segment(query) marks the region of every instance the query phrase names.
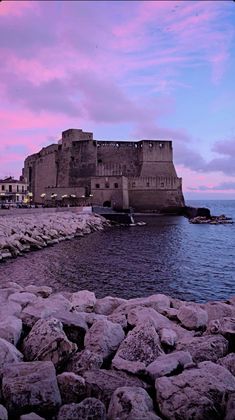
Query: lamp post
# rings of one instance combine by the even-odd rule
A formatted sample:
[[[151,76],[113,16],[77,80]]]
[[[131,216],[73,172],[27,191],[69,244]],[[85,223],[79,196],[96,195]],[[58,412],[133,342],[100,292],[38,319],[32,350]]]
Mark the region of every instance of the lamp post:
[[[45,201],[46,193],[43,193],[40,195],[43,200],[43,204],[42,202],[44,208],[45,204]]]
[[[5,203],[5,192],[1,192],[0,195],[1,197],[0,208],[3,206],[1,205]]]
[[[55,202],[54,199],[56,199],[57,195],[56,193],[52,193],[51,196],[53,203],[53,208],[55,206]]]
[[[73,200],[77,197],[76,196],[75,194],[70,194],[71,200],[72,198],[71,203],[73,207],[74,205],[75,200]]]
[[[30,208],[32,203],[33,197],[33,193],[31,192],[28,193]]]
[[[89,203],[89,206],[92,206],[92,200],[93,194],[89,194],[89,196],[91,200]]]
[[[68,196],[69,195],[65,194],[61,196],[62,200],[62,207],[64,207],[66,203],[66,200],[65,200]],[[66,205],[69,206],[69,204]]]

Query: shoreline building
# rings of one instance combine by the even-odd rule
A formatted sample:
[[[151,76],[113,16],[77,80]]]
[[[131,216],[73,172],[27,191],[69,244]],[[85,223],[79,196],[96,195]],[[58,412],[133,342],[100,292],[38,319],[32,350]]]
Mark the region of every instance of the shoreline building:
[[[27,157],[24,163],[23,175],[28,184],[35,203],[55,204],[60,205],[72,204],[81,205],[90,204],[111,207],[118,209],[126,209],[130,207],[137,211],[156,211],[168,208],[178,208],[184,206],[184,199],[182,191],[182,179],[177,177],[176,171],[173,162],[173,156],[172,141],[158,140],[125,141],[99,140],[94,140],[92,132],[84,132],[80,129],[69,129],[62,132],[62,137],[57,144],[53,144],[42,149],[37,153]]]
[[[0,179],[0,205],[4,205],[21,204],[25,203],[27,199],[28,190],[28,186],[26,181],[25,181],[21,176],[19,180],[17,180],[12,177],[7,177],[3,179]]]

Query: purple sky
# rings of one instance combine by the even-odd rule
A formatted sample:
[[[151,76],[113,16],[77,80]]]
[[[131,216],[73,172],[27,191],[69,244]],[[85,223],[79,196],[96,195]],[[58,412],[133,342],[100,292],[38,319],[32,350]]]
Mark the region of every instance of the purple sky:
[[[62,131],[69,128],[81,128],[86,131],[93,131],[95,139],[132,139],[151,138],[172,139],[178,176],[183,177],[183,185],[186,198],[235,198],[235,42],[235,2],[231,1],[96,1],[11,1],[0,2],[0,50],[1,54],[0,79],[0,125],[1,131],[0,154],[0,177],[12,175],[18,178],[26,156],[59,139]]]

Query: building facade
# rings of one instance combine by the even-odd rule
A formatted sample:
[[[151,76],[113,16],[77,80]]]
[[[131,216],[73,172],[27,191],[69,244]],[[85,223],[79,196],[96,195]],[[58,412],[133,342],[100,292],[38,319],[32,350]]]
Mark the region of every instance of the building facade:
[[[17,180],[12,177],[7,177],[4,179],[0,180],[0,205],[4,205],[21,204],[25,203],[27,201],[28,191],[28,187],[27,183],[23,178],[19,180]]]
[[[24,165],[23,175],[28,184],[35,203],[60,203],[73,202],[79,205],[87,203],[98,205],[102,205],[123,209],[131,207],[138,211],[153,211],[171,207],[184,207],[184,200],[182,192],[182,179],[177,177],[173,161],[172,141],[154,140],[128,141],[106,141],[93,139],[93,133],[84,132],[80,129],[70,129],[63,132],[61,140],[57,144],[53,144],[26,158]]]

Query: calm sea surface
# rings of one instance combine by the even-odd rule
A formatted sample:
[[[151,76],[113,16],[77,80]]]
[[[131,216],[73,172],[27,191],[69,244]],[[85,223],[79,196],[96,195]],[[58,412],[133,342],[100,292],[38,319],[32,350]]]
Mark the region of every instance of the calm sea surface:
[[[160,292],[183,299],[201,302],[208,300],[225,299],[235,294],[235,225],[191,225],[186,218],[171,216],[139,217],[148,223],[143,227],[118,228],[114,227],[104,232],[92,234],[83,238],[79,238],[69,241],[4,262],[0,264],[0,282],[7,281],[16,281],[23,285],[31,284],[42,285],[46,284],[53,287],[54,291],[59,290],[75,291],[83,289],[94,290],[98,298],[108,295],[118,296],[126,298],[138,297]],[[235,201],[188,201],[187,204],[209,207],[214,215],[225,214],[232,217],[235,222]]]

